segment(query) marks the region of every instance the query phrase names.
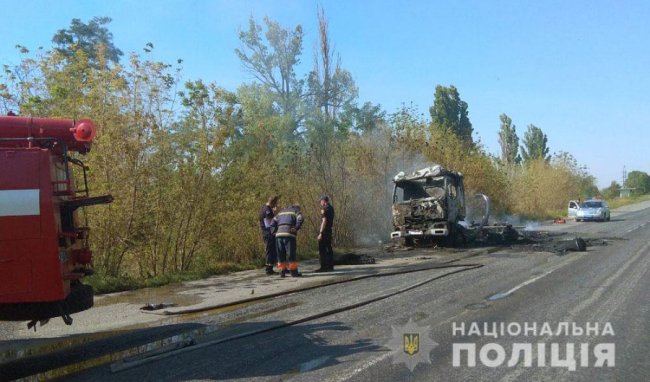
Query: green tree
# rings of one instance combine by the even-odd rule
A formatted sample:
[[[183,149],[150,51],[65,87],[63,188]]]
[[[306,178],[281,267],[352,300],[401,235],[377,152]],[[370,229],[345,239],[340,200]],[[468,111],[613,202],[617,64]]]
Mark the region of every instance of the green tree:
[[[620,196],[621,186],[618,182],[614,181],[612,181],[610,185],[606,188],[603,189],[601,193],[605,199],[612,199],[617,198]]]
[[[341,125],[339,116],[341,109],[351,107],[358,94],[358,90],[349,71],[340,68],[340,58],[335,58],[335,54],[329,34],[328,24],[323,7],[318,8],[319,41],[318,47],[314,53],[314,66],[307,78],[307,102],[309,106],[305,124],[306,130],[307,158],[312,162],[306,166],[315,170],[308,174],[319,186],[323,191],[337,198],[339,215],[344,214],[347,209],[347,185],[347,175],[343,174],[338,170],[345,164],[344,153],[340,150],[345,144],[349,127]],[[345,134],[336,134],[340,132]]]
[[[568,179],[571,184],[579,185],[580,189],[579,194],[580,198],[589,198],[597,196],[600,192],[595,184],[595,178],[587,172],[586,166],[580,166],[576,158],[571,154],[565,151],[561,151],[553,155],[551,163],[556,170],[564,170]]]
[[[155,263],[151,240],[155,221],[152,217],[165,211],[152,211],[157,182],[160,175],[159,163],[151,159],[165,147],[166,142],[162,138],[173,125],[174,105],[174,92],[177,80],[172,71],[171,65],[147,60],[133,52],[126,68],[117,65],[115,70],[119,71],[119,78],[123,78],[122,87],[111,92],[115,97],[110,104],[109,114],[97,119],[103,123],[98,127],[98,135],[89,159],[93,174],[91,181],[97,192],[114,194],[114,202],[104,211],[97,209],[92,210],[91,227],[95,226],[93,243],[97,253],[96,263],[107,275],[133,274],[138,271],[143,275],[157,272],[151,270],[151,264]],[[101,109],[88,114],[92,119],[105,113]],[[171,190],[165,189],[166,197]]]
[[[499,136],[499,143],[501,147],[501,160],[504,164],[509,165],[517,164],[521,162],[521,158],[518,153],[519,145],[519,139],[516,133],[516,126],[512,124],[512,120],[505,114],[500,115],[501,125]]]
[[[283,28],[276,22],[267,17],[263,19],[267,30],[262,38],[263,28],[251,16],[248,30],[240,32],[239,38],[243,46],[234,51],[248,71],[268,90],[275,95],[280,114],[289,115],[296,121],[294,128],[297,128],[302,116],[301,104],[303,87],[303,81],[298,79],[295,70],[300,61],[300,56],[302,52],[303,32],[301,25],[297,25],[293,31]]]
[[[542,159],[548,163],[550,160],[549,149],[547,146],[547,137],[540,128],[532,124],[530,124],[525,132],[523,140],[523,144],[521,147],[521,153],[524,163],[528,163],[533,160]]]
[[[312,106],[322,113],[326,119],[334,121],[337,117],[339,111],[344,105],[348,105],[358,96],[358,91],[350,72],[341,68],[340,63],[340,58],[335,58],[334,50],[329,35],[328,22],[325,16],[324,8],[320,8],[318,13],[319,31],[319,43],[318,48],[315,53],[314,66],[313,70],[309,73],[307,82],[308,88],[308,93]]]
[[[426,140],[427,130],[427,124],[423,114],[411,103],[407,105],[403,103],[399,109],[395,112],[388,115],[388,123],[397,139],[401,140],[407,146],[412,142],[418,142]]]
[[[473,128],[468,116],[468,104],[460,98],[459,92],[453,85],[446,87],[439,85],[435,88],[434,103],[429,109],[432,120],[432,125],[436,128],[447,130],[453,133],[466,143],[473,143],[472,135]]]
[[[164,180],[158,185],[169,188],[166,192],[173,204],[165,207],[170,218],[162,221],[169,226],[164,230],[165,239],[160,246],[163,260],[163,270],[169,267],[176,271],[188,271],[198,256],[214,246],[215,242],[223,239],[221,235],[224,231],[219,227],[217,205],[223,205],[227,196],[220,191],[221,175],[231,160],[229,156],[229,144],[239,123],[239,116],[233,94],[213,84],[206,84],[200,80],[186,82],[184,90],[180,92],[183,115],[170,132],[175,153],[172,158],[174,162],[172,183]]]
[[[66,57],[72,57],[75,53],[77,49],[83,50],[86,54],[91,65],[96,67],[109,61],[118,64],[123,52],[113,45],[113,35],[106,26],[113,20],[108,17],[94,17],[91,21],[86,24],[79,19],[73,19],[68,29],[61,29],[53,36],[52,41],[56,46],[55,50]],[[104,58],[104,63],[100,62],[100,51]]]
[[[601,193],[596,185],[596,178],[590,175],[582,178],[580,180],[581,185],[581,189],[580,193],[583,198],[587,199],[596,197]]]
[[[633,188],[632,193],[636,195],[640,195],[645,194],[650,192],[650,176],[646,172],[640,171],[630,171],[628,175],[624,185],[627,188]]]
[[[47,95],[47,88],[41,70],[43,62],[48,55],[44,56],[41,52],[43,48],[39,48],[39,55],[34,55],[27,47],[18,44],[14,47],[18,50],[22,57],[21,61],[18,65],[12,66],[5,64],[2,67],[2,84],[0,84],[0,114],[5,114],[10,111],[16,112],[19,114],[30,114],[34,116],[42,116],[47,115],[44,111],[47,107],[43,102]]]
[[[344,108],[343,112],[339,116],[339,121],[337,122],[339,126],[339,131],[352,131],[360,133],[367,133],[373,131],[386,123],[386,113],[379,104],[373,104],[370,102],[366,102],[360,107],[354,104]]]

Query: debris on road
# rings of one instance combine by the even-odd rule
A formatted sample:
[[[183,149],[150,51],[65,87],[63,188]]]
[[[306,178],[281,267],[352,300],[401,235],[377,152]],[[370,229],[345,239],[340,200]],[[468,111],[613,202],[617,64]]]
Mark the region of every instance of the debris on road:
[[[371,264],[375,264],[376,262],[375,258],[371,256],[367,255],[358,255],[352,252],[351,252],[340,255],[334,255],[334,265],[350,265]]]
[[[155,304],[149,303],[140,308],[141,310],[150,311],[158,310],[170,307],[174,307],[178,305],[174,303],[161,303]]]
[[[397,242],[392,242],[383,246],[383,251],[387,252],[404,251],[409,251],[415,249],[412,247],[408,247]]]
[[[567,252],[572,251],[582,252],[586,251],[587,244],[584,239],[578,237],[571,240],[566,240],[556,243],[555,248],[555,252],[559,255],[565,255]]]

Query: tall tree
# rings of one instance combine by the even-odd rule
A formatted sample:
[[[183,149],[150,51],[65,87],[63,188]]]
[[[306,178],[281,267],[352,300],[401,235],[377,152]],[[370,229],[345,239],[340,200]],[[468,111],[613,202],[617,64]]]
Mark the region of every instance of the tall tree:
[[[468,104],[460,98],[458,90],[452,85],[446,87],[439,85],[435,89],[434,104],[429,108],[433,126],[451,131],[463,141],[469,144],[473,142],[472,136],[473,128],[468,116]]]
[[[302,94],[303,81],[297,78],[295,68],[299,64],[302,51],[303,33],[301,25],[297,25],[293,31],[283,28],[276,22],[267,17],[263,19],[267,30],[262,38],[263,28],[251,17],[248,30],[240,32],[239,38],[243,46],[234,51],[245,67],[264,87],[275,95],[280,114],[291,115],[296,122],[295,128],[302,119],[300,105]]]
[[[342,106],[348,105],[358,96],[358,90],[349,71],[342,69],[340,65],[340,58],[335,56],[334,50],[329,37],[328,22],[325,16],[324,8],[320,8],[318,13],[319,29],[319,44],[317,49],[314,54],[314,69],[308,74],[308,85],[310,98],[314,107],[318,108],[328,120],[335,120],[339,111]]]
[[[105,25],[109,24],[113,20],[108,17],[94,17],[91,21],[86,24],[79,19],[73,19],[68,29],[61,29],[53,36],[52,41],[56,46],[55,50],[67,57],[72,57],[78,48],[85,52],[91,65],[95,67],[103,66],[100,62],[100,54],[108,61],[115,63],[119,63],[120,57],[124,54],[121,50],[114,46],[112,34]]]
[[[379,104],[373,104],[369,102],[365,102],[362,106],[352,105],[344,108],[342,113],[340,114],[338,123],[340,131],[354,131],[358,133],[365,133],[373,131],[382,125],[386,123],[386,113]]]
[[[499,134],[499,143],[501,147],[501,159],[504,164],[509,165],[520,163],[521,159],[518,153],[519,145],[519,139],[516,133],[516,126],[512,124],[512,120],[505,114],[500,115],[501,127]]]
[[[625,181],[625,187],[634,189],[631,193],[638,195],[645,194],[650,192],[650,176],[646,172],[640,171],[630,171]]]
[[[521,147],[521,154],[524,162],[526,163],[536,159],[542,159],[549,163],[550,158],[549,149],[547,146],[547,137],[540,128],[532,124],[529,124],[526,132],[524,133],[523,144]]]

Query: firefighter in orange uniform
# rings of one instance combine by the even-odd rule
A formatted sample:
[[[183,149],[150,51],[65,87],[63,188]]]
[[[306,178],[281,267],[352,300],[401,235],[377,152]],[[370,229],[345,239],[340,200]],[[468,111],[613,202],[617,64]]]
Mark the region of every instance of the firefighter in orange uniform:
[[[284,278],[288,272],[293,277],[299,277],[303,275],[298,272],[298,266],[296,248],[296,236],[302,225],[304,220],[300,210],[300,205],[293,204],[282,210],[273,218],[272,227],[275,233],[278,258],[278,267],[280,271],[280,276]]]

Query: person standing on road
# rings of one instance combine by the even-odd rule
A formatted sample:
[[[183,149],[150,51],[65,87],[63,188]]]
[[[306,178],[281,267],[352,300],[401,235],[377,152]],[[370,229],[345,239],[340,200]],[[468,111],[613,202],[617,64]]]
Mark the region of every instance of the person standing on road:
[[[321,223],[318,236],[320,264],[320,268],[314,272],[330,272],[334,270],[334,262],[332,244],[334,213],[334,209],[330,203],[329,197],[326,194],[320,197],[321,213]]]
[[[266,274],[271,275],[278,274],[272,269],[277,260],[276,239],[272,232],[271,227],[275,215],[274,211],[277,205],[279,198],[277,195],[269,196],[267,203],[261,207],[259,215],[259,222],[263,240],[265,246]]]
[[[280,276],[285,277],[288,271],[294,277],[299,277],[303,275],[298,272],[298,267],[296,241],[297,232],[300,230],[304,220],[300,210],[300,205],[293,204],[282,210],[274,217],[271,227],[273,232],[275,233],[278,258],[278,267],[280,271]]]

